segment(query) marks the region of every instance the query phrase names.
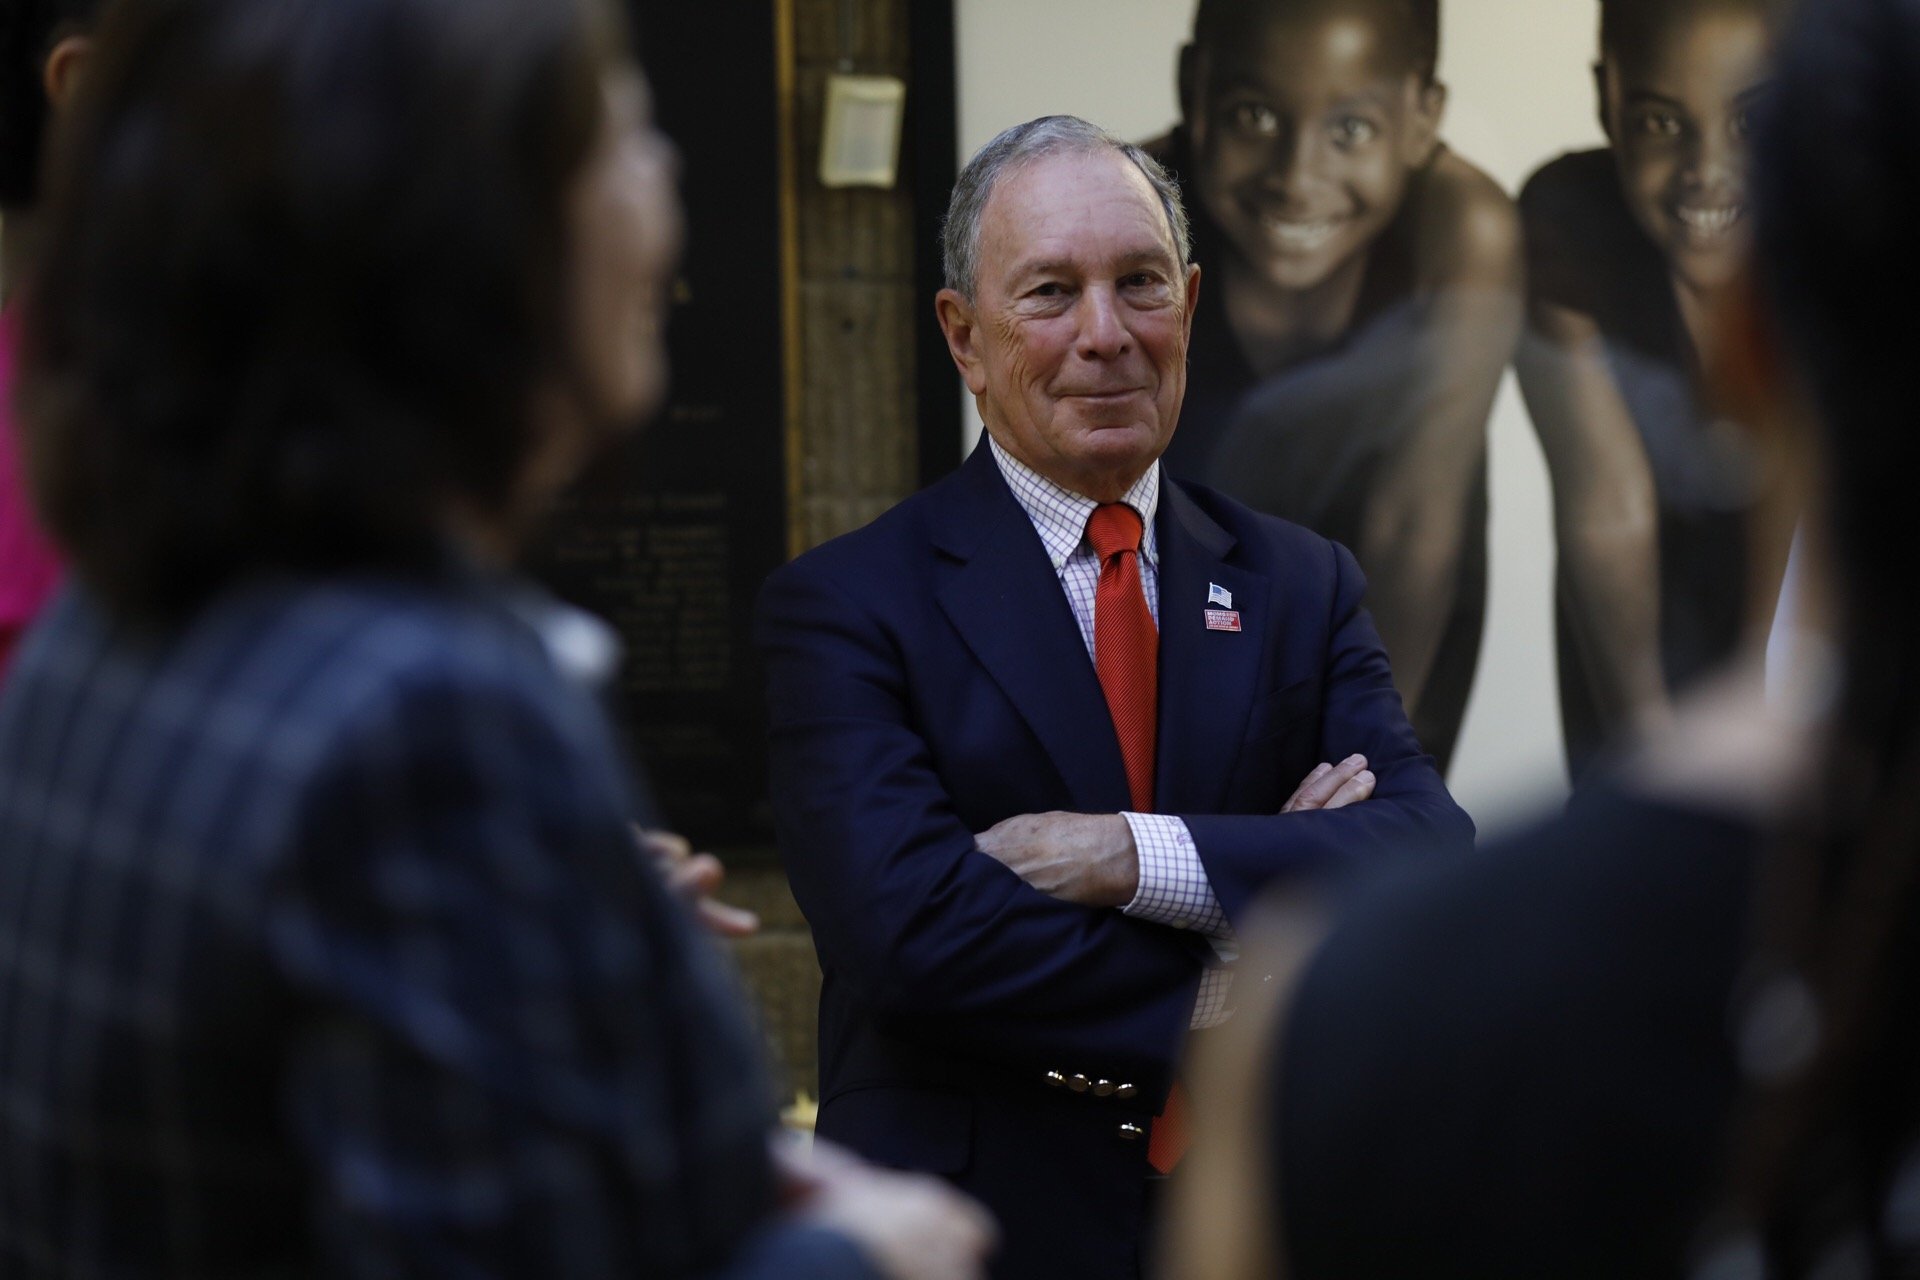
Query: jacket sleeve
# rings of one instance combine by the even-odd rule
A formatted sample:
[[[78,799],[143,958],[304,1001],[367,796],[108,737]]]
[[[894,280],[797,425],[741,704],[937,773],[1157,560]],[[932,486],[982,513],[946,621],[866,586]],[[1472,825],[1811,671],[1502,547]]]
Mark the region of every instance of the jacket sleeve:
[[[1204,940],[1107,910],[1077,906],[1041,895],[976,846],[936,772],[934,747],[916,729],[909,699],[909,665],[895,633],[807,557],[776,572],[760,596],[757,633],[768,665],[773,803],[787,869],[827,970],[849,983],[890,1030],[1024,1070],[1092,1060],[1129,1075],[1151,1097],[1164,1090],[1192,1009],[1207,951]]]
[[[1280,877],[1329,870],[1353,861],[1419,851],[1466,852],[1474,840],[1473,823],[1450,796],[1431,759],[1419,746],[1394,686],[1386,654],[1362,602],[1367,584],[1357,564],[1344,547],[1327,543],[1333,557],[1333,579],[1320,704],[1320,759],[1335,763],[1357,752],[1366,756],[1377,782],[1371,799],[1339,810],[1284,814],[1218,815],[1183,814],[1217,898],[1231,921],[1239,918],[1262,887]],[[1298,779],[1284,780],[1279,794],[1288,794]]]

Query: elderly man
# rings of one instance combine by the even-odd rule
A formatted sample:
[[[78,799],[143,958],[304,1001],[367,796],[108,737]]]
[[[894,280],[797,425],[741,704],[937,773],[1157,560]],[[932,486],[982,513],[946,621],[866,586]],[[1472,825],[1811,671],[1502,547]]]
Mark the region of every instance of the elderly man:
[[[1228,923],[1263,882],[1416,843],[1465,846],[1473,832],[1409,730],[1348,552],[1306,531],[1163,476],[1157,462],[1179,418],[1197,279],[1177,192],[1151,158],[1086,122],[1057,116],[1009,129],[971,161],[952,195],[939,317],[954,359],[980,408],[989,436],[957,474],[774,574],[761,598],[761,640],[769,662],[776,812],[794,889],[813,927],[823,969],[820,1131],[880,1161],[945,1174],[987,1202],[1003,1222],[1002,1277],[1134,1276],[1150,1178],[1178,1159],[1178,1121],[1167,1105],[1184,1034],[1226,1014]]]

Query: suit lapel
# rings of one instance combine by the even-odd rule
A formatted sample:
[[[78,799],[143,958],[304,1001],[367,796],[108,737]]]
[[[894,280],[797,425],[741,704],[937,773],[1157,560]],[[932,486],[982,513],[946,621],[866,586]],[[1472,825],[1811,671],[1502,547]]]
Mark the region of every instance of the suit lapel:
[[[1160,543],[1160,645],[1156,807],[1164,812],[1222,813],[1252,705],[1262,658],[1269,648],[1269,628],[1278,621],[1267,616],[1271,585],[1265,576],[1225,563],[1236,539],[1203,511],[1163,472],[1158,528]],[[1210,587],[1215,584],[1232,593],[1232,608],[1239,613],[1241,631],[1209,630],[1205,621]]]
[[[935,590],[941,607],[963,640],[1028,725],[1066,783],[1072,808],[1090,812],[1117,812],[1130,808],[1123,763],[1104,696],[1057,575],[1030,521],[1006,485],[984,440],[934,502],[930,522],[935,546],[952,561]]]

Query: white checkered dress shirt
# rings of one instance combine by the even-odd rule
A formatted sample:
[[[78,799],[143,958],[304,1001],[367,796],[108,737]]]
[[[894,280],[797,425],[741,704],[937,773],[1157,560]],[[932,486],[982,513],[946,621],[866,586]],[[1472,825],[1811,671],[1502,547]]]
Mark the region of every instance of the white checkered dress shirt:
[[[1139,883],[1135,898],[1123,910],[1128,915],[1173,927],[1197,930],[1212,939],[1223,964],[1234,959],[1238,950],[1185,823],[1175,815],[1124,813],[1139,853]],[[1101,562],[1084,535],[1088,517],[1099,504],[1053,483],[1012,456],[989,437],[992,453],[1019,504],[1030,518],[1060,579],[1091,660],[1094,652],[1094,615]],[[1154,523],[1160,488],[1160,468],[1155,464],[1121,498],[1142,518],[1141,580],[1150,611],[1158,624],[1158,547]],[[1190,1026],[1196,1029],[1218,1025],[1231,1013],[1226,1002],[1233,972],[1228,967],[1213,967],[1204,975]]]

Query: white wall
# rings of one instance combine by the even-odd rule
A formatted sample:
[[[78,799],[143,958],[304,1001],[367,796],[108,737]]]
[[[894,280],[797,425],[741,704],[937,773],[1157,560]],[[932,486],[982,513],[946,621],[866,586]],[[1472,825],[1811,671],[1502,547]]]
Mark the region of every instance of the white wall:
[[[1492,485],[1491,586],[1485,643],[1450,781],[1456,795],[1486,832],[1564,794],[1565,775],[1553,671],[1551,510],[1544,464],[1510,374],[1491,420]],[[1174,57],[1191,24],[1192,0],[958,0],[959,151],[964,159],[1001,129],[1036,116],[1063,111],[1081,115],[1128,137],[1144,139],[1162,132],[1175,118]],[[1453,147],[1514,191],[1537,164],[1562,151],[1599,144],[1590,77],[1598,10],[1591,2],[1545,3],[1541,0],[1443,0],[1442,77],[1451,89],[1444,135]],[[979,424],[967,404],[969,442]]]

